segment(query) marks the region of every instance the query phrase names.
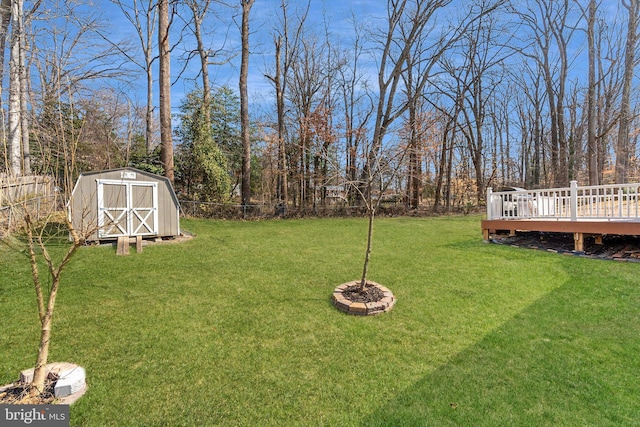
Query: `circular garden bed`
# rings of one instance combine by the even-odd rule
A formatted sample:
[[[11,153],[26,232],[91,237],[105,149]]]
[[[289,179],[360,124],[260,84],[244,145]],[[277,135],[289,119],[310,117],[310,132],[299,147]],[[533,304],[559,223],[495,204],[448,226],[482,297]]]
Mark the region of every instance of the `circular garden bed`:
[[[335,288],[332,295],[332,302],[339,310],[349,314],[366,316],[377,315],[391,310],[395,304],[396,300],[392,292],[384,286],[372,281],[367,281],[364,292],[358,292],[360,280],[355,280],[344,283]]]

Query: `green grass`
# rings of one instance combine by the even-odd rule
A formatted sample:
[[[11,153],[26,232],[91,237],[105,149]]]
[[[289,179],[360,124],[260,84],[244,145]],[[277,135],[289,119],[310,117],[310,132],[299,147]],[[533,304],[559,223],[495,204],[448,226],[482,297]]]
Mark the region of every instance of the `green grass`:
[[[375,317],[355,317],[340,313],[329,303],[333,287],[360,275],[364,253],[366,221],[362,219],[321,219],[254,222],[183,221],[181,226],[195,234],[193,241],[148,247],[141,253],[117,258],[112,247],[83,248],[70,265],[62,282],[54,324],[50,361],[71,361],[87,368],[89,391],[71,409],[72,426],[448,426],[585,426],[640,426],[640,264],[581,258],[482,243],[478,217],[377,219],[369,278],[389,287],[399,300],[391,312]],[[0,384],[15,380],[19,371],[34,364],[37,345],[36,307],[27,262],[19,253],[3,251],[0,277]]]

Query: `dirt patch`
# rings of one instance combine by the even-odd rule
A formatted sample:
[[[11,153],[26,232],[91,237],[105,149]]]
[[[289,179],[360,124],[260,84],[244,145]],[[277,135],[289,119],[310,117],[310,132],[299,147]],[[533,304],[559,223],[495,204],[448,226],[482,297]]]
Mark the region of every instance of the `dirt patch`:
[[[504,244],[519,247],[542,250],[560,253],[572,253],[583,256],[604,259],[635,261],[640,261],[640,238],[633,236],[607,235],[602,237],[601,241],[592,236],[584,238],[584,252],[575,252],[573,234],[569,233],[525,232],[521,232],[514,236],[497,236],[492,239],[492,243]]]

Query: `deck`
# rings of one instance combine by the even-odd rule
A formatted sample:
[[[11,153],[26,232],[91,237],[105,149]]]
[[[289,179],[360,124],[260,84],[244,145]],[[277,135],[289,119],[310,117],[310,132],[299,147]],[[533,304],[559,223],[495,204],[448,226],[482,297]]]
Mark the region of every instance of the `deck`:
[[[589,186],[578,186],[576,181],[572,181],[570,187],[538,190],[494,191],[487,189],[487,219],[482,221],[483,239],[488,242],[492,234],[500,234],[507,233],[511,235],[527,231],[570,233],[574,235],[574,250],[581,253],[584,248],[584,238],[593,236],[597,242],[601,242],[604,235],[621,235],[640,236],[640,183],[613,185]]]

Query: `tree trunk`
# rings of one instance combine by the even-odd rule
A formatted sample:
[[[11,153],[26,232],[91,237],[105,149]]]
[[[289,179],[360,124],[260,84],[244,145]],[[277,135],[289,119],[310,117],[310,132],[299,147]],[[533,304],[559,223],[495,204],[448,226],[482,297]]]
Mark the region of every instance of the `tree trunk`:
[[[631,119],[630,114],[630,96],[634,70],[635,60],[635,51],[638,37],[637,32],[637,22],[640,0],[629,0],[623,2],[624,7],[628,9],[628,25],[626,45],[623,83],[618,136],[616,155],[615,172],[616,183],[621,184],[626,182],[629,162],[629,132]]]
[[[171,103],[170,58],[169,31],[169,0],[158,0],[158,17],[159,21],[158,30],[159,66],[159,89],[160,117],[161,148],[160,159],[163,167],[165,175],[173,185],[174,179],[174,162],[172,136],[171,111]]]
[[[12,4],[11,21],[12,32],[11,39],[11,46],[9,70],[9,117],[8,121],[9,129],[9,170],[12,176],[19,176],[22,172],[22,164],[21,160],[22,154],[22,121],[21,100],[22,74],[20,66],[21,46],[22,38],[23,0],[14,0]]]
[[[358,291],[360,292],[364,292],[366,285],[368,270],[369,263],[372,246],[373,230],[373,226],[375,214],[375,207],[371,198],[371,191],[368,191],[368,207],[367,205],[368,222],[367,243],[364,262],[363,265],[363,270],[359,288]]]
[[[446,163],[448,147],[449,124],[448,122],[443,131],[441,149],[438,169],[436,179],[436,185],[434,193],[434,202],[432,208],[432,212],[436,213],[440,204],[441,198],[443,191],[443,181],[446,168]]]
[[[596,141],[596,95],[595,54],[595,34],[596,4],[596,0],[590,0],[587,21],[588,27],[587,31],[588,39],[588,68],[587,121],[587,147],[588,169],[589,185],[599,185],[598,167],[597,156],[598,155]]]
[[[6,41],[11,20],[11,0],[0,0],[0,76],[0,82],[4,82],[5,56]],[[4,154],[4,159],[7,164],[7,172],[9,172],[7,153],[5,128],[3,125],[0,129],[1,132],[0,137],[3,142]],[[3,85],[0,83],[0,112],[3,112]]]
[[[3,54],[0,57],[0,77],[4,77],[4,54],[6,46],[6,42],[9,28],[11,20],[12,4],[12,0],[0,0],[0,50]],[[0,85],[0,92],[2,89],[2,85]]]
[[[44,317],[41,320],[41,330],[38,354],[34,371],[33,380],[31,384],[31,395],[38,395],[44,392],[46,376],[47,376],[46,367],[48,360],[49,345],[50,341],[53,309],[55,305],[55,299],[57,295],[58,285],[57,279],[52,285],[48,307]]]
[[[203,102],[205,126],[206,129],[210,129],[211,125],[211,90],[208,69],[208,50],[205,48],[202,36],[202,22],[206,13],[206,9],[200,13],[196,3],[189,3],[193,15],[194,29],[194,35],[196,39],[197,50],[199,55],[201,71],[203,92],[202,96]]]
[[[153,150],[153,109],[154,111],[153,102],[153,71],[150,63],[149,62],[146,71],[147,83],[146,96],[147,100],[147,104],[145,110],[145,149],[147,155],[151,154]]]
[[[28,80],[26,65],[26,37],[23,18],[21,23],[20,38],[19,71],[20,69],[20,100],[21,122],[22,153],[23,171],[24,175],[31,175],[30,139],[29,136],[29,120],[27,112]]]
[[[276,91],[277,121],[278,155],[278,172],[277,197],[285,210],[288,203],[288,177],[285,140],[285,105],[283,81],[287,77],[282,75],[281,52],[282,38],[278,37],[275,41],[276,66],[274,82]]]
[[[241,193],[242,205],[246,206],[251,203],[251,189],[250,185],[251,181],[251,147],[249,123],[248,98],[247,81],[248,75],[249,53],[249,16],[254,0],[241,0],[242,12],[241,35],[242,42],[241,55],[241,65],[239,83],[240,98],[241,132],[243,150],[242,155],[242,176]]]

